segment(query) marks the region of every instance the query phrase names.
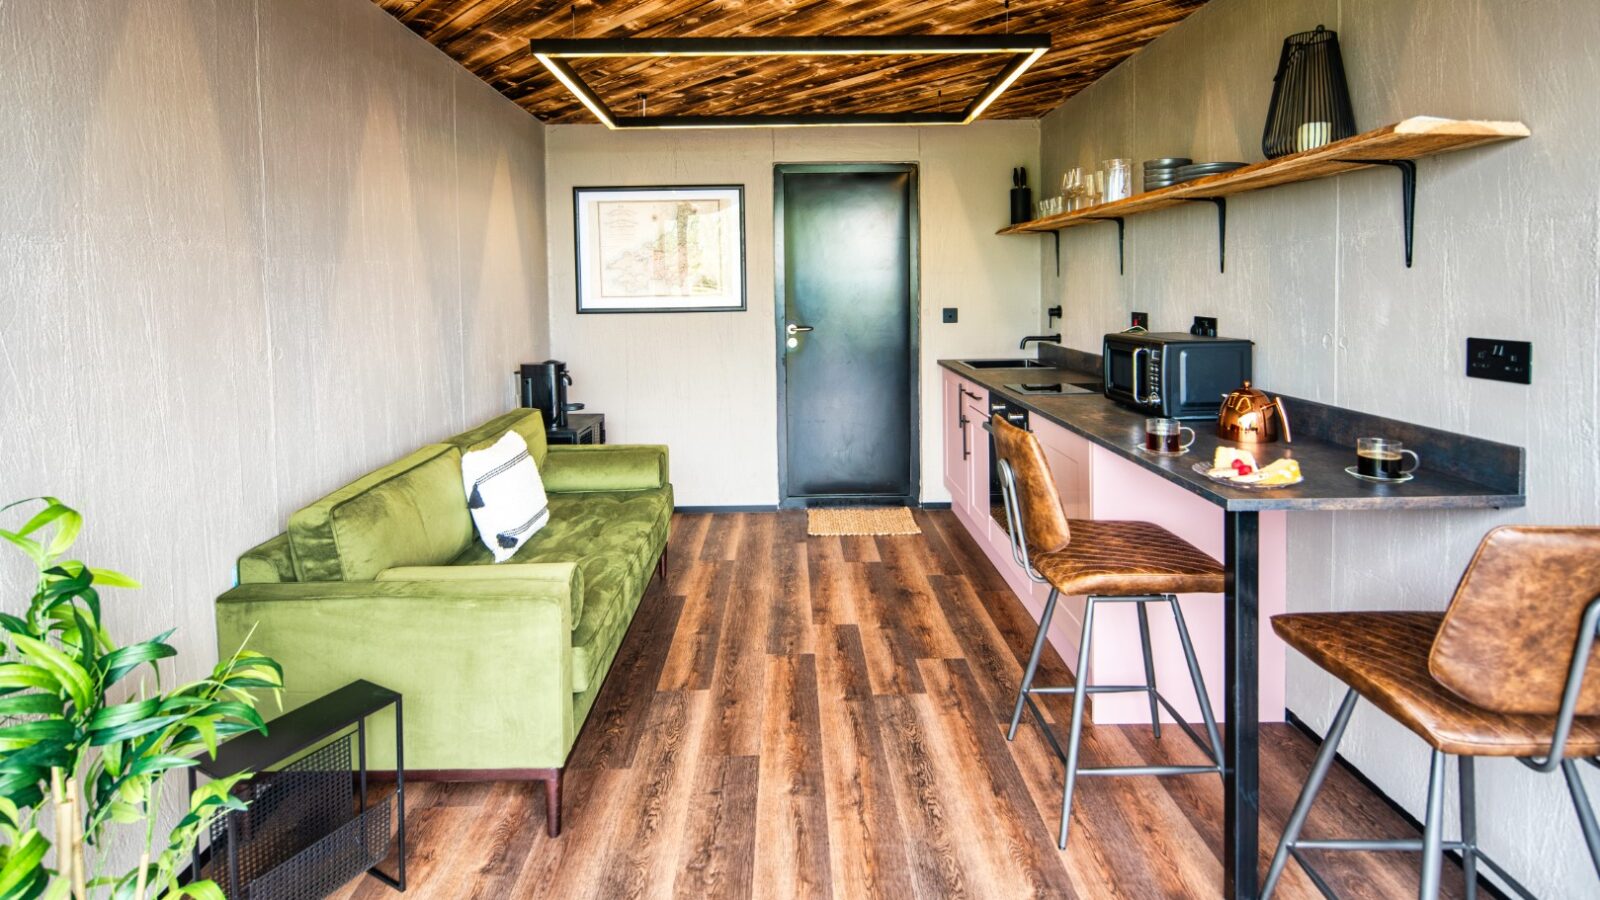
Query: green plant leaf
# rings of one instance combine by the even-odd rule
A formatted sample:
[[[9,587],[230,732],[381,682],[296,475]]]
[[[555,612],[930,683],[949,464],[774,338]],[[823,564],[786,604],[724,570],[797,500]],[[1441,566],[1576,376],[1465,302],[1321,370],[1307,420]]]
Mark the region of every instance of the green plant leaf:
[[[88,675],[79,664],[57,649],[26,635],[14,634],[12,639],[25,656],[54,676],[79,710],[87,711],[92,705],[93,686]]]
[[[154,640],[126,646],[113,651],[102,658],[101,663],[106,671],[106,686],[114,684],[132,670],[145,663],[153,663],[160,659],[175,657],[177,652],[172,646],[160,642],[166,635]]]
[[[134,762],[130,769],[130,773],[134,775],[148,775],[166,771],[177,768],[184,768],[197,766],[200,761],[188,757],[171,755],[158,755],[145,757]]]
[[[8,541],[22,549],[37,565],[42,565],[46,558],[40,544],[8,530],[0,529],[0,538]]]
[[[63,712],[63,707],[59,696],[46,693],[28,693],[26,694],[16,694],[0,697],[0,717],[20,715],[51,715],[60,716]]]
[[[67,741],[74,737],[74,728],[70,723],[60,719],[47,719],[43,720],[23,722],[0,728],[0,753],[25,749],[45,740]]]
[[[138,588],[142,587],[141,583],[130,577],[114,570],[96,567],[91,567],[90,571],[93,575],[94,583],[103,586],[125,588]]]
[[[155,715],[160,710],[161,702],[155,698],[145,700],[131,701],[100,709],[91,718],[87,726],[91,732],[117,727],[134,721],[143,720]]]
[[[159,731],[176,722],[181,720],[182,716],[161,716],[132,721],[125,724],[91,732],[90,743],[94,746],[102,746],[111,743],[148,735]]]
[[[44,668],[26,663],[0,663],[0,689],[35,688],[58,693],[62,692],[62,686],[56,677]]]
[[[108,807],[111,821],[121,824],[130,824],[144,821],[144,814],[141,808],[129,803],[114,800]]]
[[[0,869],[0,897],[28,896],[21,890],[43,876],[48,877],[43,865],[43,859],[50,846],[48,841],[37,831],[30,831],[20,844],[9,850]]]
[[[26,748],[0,757],[0,773],[9,773],[49,768],[53,766],[64,767],[71,765],[72,759],[71,741],[61,740],[44,740]]]
[[[224,893],[214,881],[207,880],[184,885],[162,895],[160,900],[180,900],[180,898],[192,898],[192,900],[226,900]]]

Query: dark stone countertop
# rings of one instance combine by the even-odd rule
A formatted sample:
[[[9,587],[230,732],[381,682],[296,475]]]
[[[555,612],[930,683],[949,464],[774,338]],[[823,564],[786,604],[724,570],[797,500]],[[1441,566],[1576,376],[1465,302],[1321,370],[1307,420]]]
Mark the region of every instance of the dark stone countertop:
[[[1068,430],[1229,511],[1292,510],[1370,510],[1522,507],[1525,503],[1522,449],[1290,398],[1285,403],[1296,439],[1291,443],[1245,445],[1218,439],[1209,420],[1184,423],[1197,431],[1197,440],[1187,453],[1177,457],[1155,456],[1141,450],[1145,415],[1119,405],[1101,395],[1052,396],[1024,395],[1004,388],[1005,383],[1097,383],[1099,372],[1043,368],[974,369],[957,360],[941,360],[939,365]],[[1220,484],[1193,470],[1195,462],[1211,460],[1217,447],[1223,444],[1249,449],[1262,465],[1284,456],[1300,462],[1304,480],[1295,486],[1266,490],[1245,490]],[[1343,471],[1355,462],[1353,440],[1339,443],[1321,436],[1344,437],[1349,431],[1398,437],[1420,454],[1423,465],[1410,482],[1388,485],[1365,482]]]

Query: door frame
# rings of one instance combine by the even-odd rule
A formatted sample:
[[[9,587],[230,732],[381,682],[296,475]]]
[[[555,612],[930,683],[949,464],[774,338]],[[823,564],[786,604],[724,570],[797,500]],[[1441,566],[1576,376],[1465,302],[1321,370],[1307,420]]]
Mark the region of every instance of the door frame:
[[[864,163],[787,163],[774,165],[773,196],[775,304],[774,313],[779,508],[863,505],[917,505],[921,495],[921,415],[922,399],[920,354],[920,179],[918,162]],[[786,298],[784,234],[784,178],[786,174],[901,173],[910,175],[908,222],[908,315],[909,336],[908,357],[910,396],[908,406],[909,483],[906,495],[815,495],[791,496],[788,491],[786,344]]]

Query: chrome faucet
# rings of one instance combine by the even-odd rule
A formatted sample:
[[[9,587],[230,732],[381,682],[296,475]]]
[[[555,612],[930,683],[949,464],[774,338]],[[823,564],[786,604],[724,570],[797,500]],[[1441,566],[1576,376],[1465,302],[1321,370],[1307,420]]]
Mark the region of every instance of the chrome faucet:
[[[1057,334],[1026,336],[1019,343],[1019,349],[1025,349],[1030,342],[1043,342],[1060,343],[1061,336],[1058,332]]]

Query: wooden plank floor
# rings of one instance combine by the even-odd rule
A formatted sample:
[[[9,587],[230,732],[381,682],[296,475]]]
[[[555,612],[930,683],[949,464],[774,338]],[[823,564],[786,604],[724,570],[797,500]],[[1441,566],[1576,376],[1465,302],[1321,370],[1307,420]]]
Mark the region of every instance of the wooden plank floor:
[[[1053,845],[1063,769],[1032,725],[1007,744],[1003,732],[1035,624],[949,511],[916,511],[922,536],[808,538],[803,513],[680,515],[673,526],[670,575],[646,596],[572,757],[566,776],[565,833],[546,837],[541,786],[528,783],[416,784],[408,791],[411,898],[596,897],[1203,897],[1221,894],[1222,789],[1217,777],[1084,779],[1078,788],[1070,850]],[[1286,725],[1263,727],[1261,865],[1263,871],[1314,754],[1311,742]],[[1416,832],[1342,769],[1334,770],[1308,824],[1307,836],[1405,836]],[[1324,854],[1317,856],[1320,871],[1345,898],[1415,896],[1418,855]],[[1175,728],[1155,742],[1147,726],[1102,726],[1085,731],[1086,764],[1199,763],[1203,758]],[[335,897],[388,900],[390,889],[362,878]],[[1292,863],[1279,897],[1315,896],[1309,881]],[[1446,865],[1446,895],[1460,896],[1460,869]],[[1051,653],[1044,678],[1063,682],[1066,669]],[[1065,721],[1067,703],[1051,702],[1050,716]]]

